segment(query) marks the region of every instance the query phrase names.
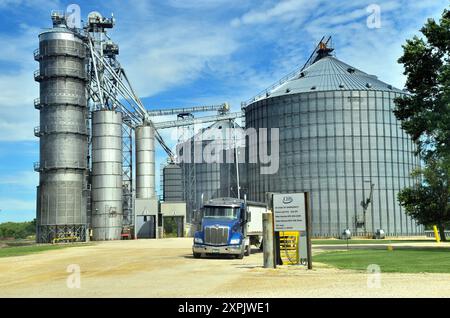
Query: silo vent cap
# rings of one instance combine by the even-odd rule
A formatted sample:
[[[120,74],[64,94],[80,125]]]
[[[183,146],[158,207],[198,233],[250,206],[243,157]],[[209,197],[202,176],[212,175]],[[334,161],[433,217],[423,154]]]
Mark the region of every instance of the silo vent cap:
[[[348,73],[353,74],[355,71],[355,69],[351,67],[350,67],[347,69]]]
[[[344,84],[342,82],[339,84],[339,88],[344,88]]]
[[[316,86],[312,86],[311,89],[311,90],[315,90],[316,88]]]
[[[372,88],[372,84],[370,83],[366,83],[366,87],[368,88]]]

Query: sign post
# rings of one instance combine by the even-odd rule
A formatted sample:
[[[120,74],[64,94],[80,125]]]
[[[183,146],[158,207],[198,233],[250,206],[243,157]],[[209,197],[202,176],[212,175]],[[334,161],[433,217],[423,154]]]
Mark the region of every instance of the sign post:
[[[274,254],[274,242],[273,219],[273,215],[270,211],[267,213],[263,213],[263,250],[264,254],[263,260],[264,264],[264,268],[276,268],[276,264]]]
[[[311,222],[310,199],[310,195],[309,192],[305,193],[304,192],[305,202],[305,207],[306,221],[307,241],[307,259],[308,269],[312,269],[312,256],[311,235],[311,227],[312,229]]]
[[[308,269],[312,269],[311,233],[311,223],[309,197],[309,193],[293,193],[289,194],[273,194],[273,202],[274,228],[275,232],[296,231],[306,233],[307,244],[306,248],[308,265]]]

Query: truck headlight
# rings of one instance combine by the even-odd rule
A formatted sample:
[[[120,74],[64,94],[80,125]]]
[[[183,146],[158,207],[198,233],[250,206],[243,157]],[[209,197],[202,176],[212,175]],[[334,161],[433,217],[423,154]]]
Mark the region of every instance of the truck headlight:
[[[203,242],[202,238],[196,237],[194,239],[194,243],[202,244]]]
[[[240,244],[241,240],[238,238],[236,239],[231,239],[230,242],[231,245],[236,245]]]

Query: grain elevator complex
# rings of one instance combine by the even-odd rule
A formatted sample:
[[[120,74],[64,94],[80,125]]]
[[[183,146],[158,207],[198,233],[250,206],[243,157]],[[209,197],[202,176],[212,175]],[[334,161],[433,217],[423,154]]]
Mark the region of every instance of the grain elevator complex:
[[[414,235],[422,233],[422,228],[404,214],[396,199],[398,191],[416,181],[408,173],[420,164],[413,154],[414,146],[401,129],[392,112],[395,98],[406,93],[333,57],[330,39],[322,39],[305,65],[270,88],[243,104],[241,111],[231,113],[228,104],[160,109],[146,109],[128,79],[125,70],[118,61],[119,47],[106,32],[115,25],[114,18],[105,18],[95,12],[90,14],[84,27],[69,26],[63,13],[53,12],[52,17],[53,27],[39,34],[39,46],[34,55],[40,66],[34,75],[40,86],[40,96],[34,103],[40,114],[40,126],[35,129],[35,135],[40,138],[40,157],[34,168],[40,175],[37,191],[37,241],[43,243],[61,240],[117,240],[123,238],[157,238],[163,236],[164,218],[170,216],[180,217],[182,235],[190,235],[188,230],[203,202],[218,197],[247,197],[251,200],[263,202],[267,192],[291,193],[296,192],[311,192],[313,235],[324,237],[339,236],[346,228],[357,234],[373,233],[381,228],[389,235]],[[273,174],[262,174],[260,163],[229,163],[181,162],[159,133],[163,129],[178,129],[178,143],[190,148],[194,159],[197,137],[211,130],[236,131],[234,135],[223,136],[227,146],[223,150],[248,158],[248,139],[237,133],[240,128],[236,121],[244,117],[244,129],[279,128],[279,169]],[[156,151],[157,144],[163,147],[169,158],[162,171],[162,198],[156,194],[155,176]],[[176,115],[178,119],[162,122],[154,120],[161,115]],[[197,112],[216,112],[212,115],[197,118],[192,115]],[[210,125],[197,132],[192,129],[194,123]],[[202,145],[214,138],[201,138]]]

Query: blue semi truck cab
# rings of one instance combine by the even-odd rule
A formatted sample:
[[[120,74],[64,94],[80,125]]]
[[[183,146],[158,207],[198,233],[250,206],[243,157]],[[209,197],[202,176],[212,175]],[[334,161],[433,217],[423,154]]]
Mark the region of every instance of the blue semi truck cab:
[[[262,212],[265,211],[265,205],[259,204],[251,204],[245,200],[230,198],[218,198],[207,201],[202,207],[200,217],[201,219],[200,230],[195,232],[193,246],[193,256],[198,259],[203,255],[232,255],[240,259],[251,254],[251,244],[257,245],[262,243]]]

